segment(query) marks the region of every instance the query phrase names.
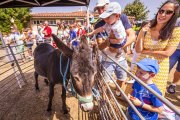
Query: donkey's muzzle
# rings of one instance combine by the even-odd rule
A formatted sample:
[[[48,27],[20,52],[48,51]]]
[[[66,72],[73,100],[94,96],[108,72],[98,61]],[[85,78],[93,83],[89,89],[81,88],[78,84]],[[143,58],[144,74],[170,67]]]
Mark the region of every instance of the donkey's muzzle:
[[[93,110],[94,105],[93,102],[89,102],[91,103],[81,103],[80,106],[81,110],[85,112],[89,112],[89,111]]]

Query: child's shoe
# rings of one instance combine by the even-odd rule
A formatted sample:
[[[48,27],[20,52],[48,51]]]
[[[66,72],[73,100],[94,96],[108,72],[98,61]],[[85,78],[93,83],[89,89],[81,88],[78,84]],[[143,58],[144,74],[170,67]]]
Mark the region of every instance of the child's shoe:
[[[176,89],[176,85],[171,84],[167,89],[167,92],[171,94],[174,94],[176,92],[175,87]]]

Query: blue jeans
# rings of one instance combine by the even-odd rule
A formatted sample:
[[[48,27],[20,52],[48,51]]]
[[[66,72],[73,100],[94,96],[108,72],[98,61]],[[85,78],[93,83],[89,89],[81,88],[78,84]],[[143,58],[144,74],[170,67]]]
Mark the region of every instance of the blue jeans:
[[[26,44],[28,49],[32,50],[33,43],[31,44]]]
[[[180,50],[178,49],[171,55],[170,60],[170,71],[174,66],[178,61],[178,63],[176,69],[179,73],[180,71]]]
[[[112,75],[114,72],[118,80],[125,81],[127,78],[127,73],[116,64],[114,62],[110,62],[104,61],[102,63],[103,65],[107,70],[110,75]],[[122,60],[124,61],[120,61],[119,64],[126,69],[128,69],[128,65],[126,60]],[[109,79],[109,76],[107,75],[104,77],[108,77],[105,79]]]

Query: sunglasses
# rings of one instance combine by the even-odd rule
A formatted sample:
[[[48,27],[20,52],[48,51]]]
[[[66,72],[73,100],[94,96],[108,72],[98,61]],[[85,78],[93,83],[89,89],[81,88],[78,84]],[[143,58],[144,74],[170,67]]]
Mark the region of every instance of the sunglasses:
[[[174,11],[170,10],[164,10],[162,9],[157,12],[160,14],[164,14],[165,12],[166,15],[170,15],[174,13]]]

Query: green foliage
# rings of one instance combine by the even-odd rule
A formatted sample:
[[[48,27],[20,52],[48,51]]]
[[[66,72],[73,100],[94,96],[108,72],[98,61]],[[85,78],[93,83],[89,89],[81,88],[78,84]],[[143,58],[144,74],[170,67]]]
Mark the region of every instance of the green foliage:
[[[10,21],[12,17],[15,21],[16,26],[17,24],[18,30],[22,30],[23,27],[27,27],[29,23],[30,19],[30,8],[4,8],[0,9],[0,31],[3,32],[8,32],[6,33],[10,32],[10,26],[14,25]]]
[[[135,20],[139,21],[147,19],[147,17],[149,10],[147,10],[147,6],[146,8],[143,3],[139,0],[135,0],[131,3],[126,5],[126,6],[123,12],[126,14],[126,15],[135,17]]]
[[[139,27],[135,25],[132,27],[134,31],[136,31],[140,30],[140,27]]]

